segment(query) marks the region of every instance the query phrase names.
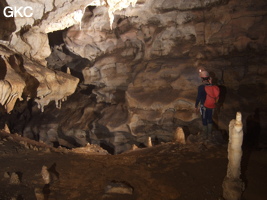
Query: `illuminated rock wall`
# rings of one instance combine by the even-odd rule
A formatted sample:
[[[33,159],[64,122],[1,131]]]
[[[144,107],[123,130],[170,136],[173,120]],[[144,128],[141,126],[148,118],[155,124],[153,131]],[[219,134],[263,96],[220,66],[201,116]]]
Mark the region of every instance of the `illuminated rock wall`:
[[[5,108],[8,114],[12,111],[17,100],[21,101],[23,100],[34,99],[38,103],[38,107],[43,111],[44,110],[44,106],[48,105],[50,101],[55,101],[57,109],[61,107],[61,101],[66,100],[68,96],[74,93],[79,81],[79,79],[72,76],[68,74],[58,71],[53,71],[49,69],[43,67],[36,63],[29,61],[27,63],[27,59],[23,60],[22,57],[16,55],[9,51],[8,52],[3,49],[1,49],[2,56],[1,61],[1,71],[3,75],[1,82],[0,82],[2,90],[0,91],[1,103]]]
[[[259,106],[262,120],[266,119],[266,77],[267,73],[266,52],[266,30],[267,20],[266,1],[239,0],[227,1],[216,0],[194,1],[174,0],[102,1],[85,1],[77,0],[70,2],[58,1],[30,1],[30,5],[38,11],[32,18],[26,19],[19,18],[14,20],[14,25],[10,24],[9,32],[13,30],[8,39],[2,40],[1,44],[18,53],[38,63],[35,67],[25,60],[24,66],[30,77],[35,77],[35,81],[40,84],[34,88],[33,84],[26,83],[26,91],[36,91],[37,96],[36,100],[41,108],[49,103],[49,100],[55,100],[58,108],[65,96],[73,93],[78,80],[60,72],[50,71],[46,67],[63,71],[70,71],[72,75],[80,78],[79,92],[89,93],[81,98],[74,98],[69,102],[64,103],[70,109],[62,111],[61,118],[55,123],[39,124],[38,129],[52,130],[50,135],[58,134],[58,124],[69,128],[61,131],[65,139],[73,134],[78,145],[84,145],[85,141],[78,142],[74,131],[79,130],[82,136],[86,132],[86,140],[95,142],[100,140],[107,143],[111,148],[117,147],[116,152],[127,150],[132,144],[146,142],[148,136],[152,136],[152,140],[159,138],[165,141],[170,140],[178,125],[189,127],[191,133],[197,133],[200,123],[199,116],[194,113],[194,104],[197,87],[200,83],[198,75],[198,69],[203,67],[211,73],[215,84],[219,84],[221,90],[220,107],[220,112],[215,121],[220,129],[227,130],[229,121],[235,113],[237,108],[245,108],[244,119]],[[48,34],[62,29],[63,43],[55,47],[49,45]],[[33,124],[29,122],[26,136],[41,133],[32,130]],[[12,0],[6,0],[7,5],[26,5],[24,0],[19,4]],[[70,123],[65,117],[72,113],[72,120],[80,123]],[[85,111],[74,108],[77,105],[91,108]],[[48,105],[48,110],[44,114],[49,116],[54,110]],[[42,139],[51,142],[46,134],[42,131]],[[84,61],[83,65],[77,61],[80,57]],[[86,104],[86,99],[91,101],[92,105]],[[3,102],[7,96],[2,95]],[[82,95],[77,92],[76,96]],[[86,121],[87,117],[91,119]]]

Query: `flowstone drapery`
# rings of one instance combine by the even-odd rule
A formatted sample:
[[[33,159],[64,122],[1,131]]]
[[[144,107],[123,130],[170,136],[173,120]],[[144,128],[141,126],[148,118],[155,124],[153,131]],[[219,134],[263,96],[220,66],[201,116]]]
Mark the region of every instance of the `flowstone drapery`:
[[[2,56],[2,58],[4,61],[6,69],[6,72],[5,79],[1,81],[2,89],[4,89],[0,91],[1,95],[0,93],[1,98],[2,96],[1,103],[5,108],[8,114],[9,113],[12,111],[17,100],[17,99],[22,100],[22,94],[26,84],[22,77],[17,73],[15,71],[9,63],[8,57]]]
[[[30,62],[25,58],[20,57],[14,54],[2,52],[0,53],[1,57],[1,63],[0,69],[2,74],[2,80],[0,80],[0,102],[4,107],[9,114],[13,109],[18,98],[21,102],[25,98],[24,100],[34,99],[38,104],[39,108],[43,111],[44,110],[44,106],[48,105],[50,101],[55,101],[57,109],[61,107],[61,101],[64,101],[69,96],[74,93],[78,84],[79,79],[74,77],[69,74],[58,71],[54,71],[47,68],[41,66],[36,63]]]

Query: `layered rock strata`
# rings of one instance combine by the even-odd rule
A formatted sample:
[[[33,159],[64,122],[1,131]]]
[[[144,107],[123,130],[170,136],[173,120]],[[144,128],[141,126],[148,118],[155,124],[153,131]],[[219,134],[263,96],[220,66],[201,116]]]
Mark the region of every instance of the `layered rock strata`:
[[[259,107],[261,111],[261,120],[266,119],[266,78],[267,70],[266,57],[267,35],[265,29],[267,22],[266,1],[238,0],[228,1],[216,0],[194,1],[174,0],[149,0],[129,1],[127,6],[121,5],[120,9],[111,9],[112,3],[117,2],[119,6],[123,1],[75,1],[67,2],[59,1],[32,2],[32,6],[39,5],[42,11],[31,19],[15,19],[16,29],[9,42],[1,42],[17,52],[23,54],[27,57],[51,68],[63,71],[67,68],[80,79],[80,89],[75,95],[84,97],[71,100],[72,105],[67,102],[63,103],[70,107],[68,111],[64,110],[59,114],[62,118],[54,121],[42,122],[36,127],[33,122],[29,122],[24,132],[31,137],[39,136],[50,144],[57,142],[70,147],[84,145],[89,141],[93,143],[104,145],[117,153],[127,150],[134,144],[139,146],[146,143],[148,137],[152,137],[152,142],[161,141],[169,141],[178,126],[184,128],[191,133],[195,133],[199,130],[200,120],[199,115],[194,113],[194,104],[197,87],[201,83],[197,71],[204,68],[210,72],[214,83],[219,85],[221,92],[219,106],[214,120],[219,129],[227,130],[229,121],[238,109],[242,108],[244,120]],[[40,99],[48,93],[57,103],[58,108],[65,94],[70,94],[75,91],[71,84],[77,81],[71,77],[66,83],[58,77],[65,77],[61,72],[52,71],[48,72],[40,66],[33,67],[29,64],[29,74],[36,77],[41,86],[37,89],[39,97],[37,101],[41,107],[48,104],[47,98]],[[50,49],[47,34],[57,30],[62,30],[62,44]],[[55,85],[55,91],[51,92],[45,82],[46,78],[38,77],[45,72],[52,83],[56,78],[63,88]],[[72,112],[72,120],[80,123],[71,123],[64,117]],[[15,27],[10,23],[9,33]],[[48,105],[49,112],[53,112],[52,108]],[[111,10],[114,17],[111,23]],[[6,2],[10,4],[15,2],[10,0]],[[81,110],[73,106],[78,104]],[[46,117],[52,113],[45,112]],[[267,125],[261,124],[264,129]],[[83,96],[86,90],[87,96]]]
[[[31,62],[26,58],[21,57],[4,48],[1,48],[1,66],[2,77],[0,83],[2,89],[0,93],[1,101],[1,105],[3,105],[9,114],[13,109],[17,100],[21,101],[24,100],[34,99],[35,102],[37,102],[39,108],[43,111],[45,106],[51,101],[55,101],[56,107],[60,108],[62,101],[66,100],[68,96],[74,93],[78,83],[79,79],[72,76],[68,74],[58,71],[53,71],[47,68],[45,68],[36,63]]]

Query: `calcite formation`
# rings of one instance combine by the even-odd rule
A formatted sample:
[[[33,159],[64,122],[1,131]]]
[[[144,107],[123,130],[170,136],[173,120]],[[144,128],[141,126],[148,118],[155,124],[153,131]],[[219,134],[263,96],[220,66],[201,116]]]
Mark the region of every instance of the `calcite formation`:
[[[1,92],[2,90],[1,95],[1,99],[0,101],[3,106],[4,104],[6,109],[7,107],[8,102],[9,104],[9,99],[11,95],[11,86],[9,82],[5,80],[1,80],[0,82]]]
[[[50,174],[48,170],[47,166],[42,166],[41,173],[42,178],[45,184],[49,184],[51,180]]]
[[[19,177],[18,173],[14,172],[12,172],[10,178],[9,184],[13,185],[17,185],[21,184],[21,181]]]
[[[17,100],[22,101],[24,96],[25,100],[33,98],[38,104],[39,108],[43,111],[45,106],[51,101],[55,101],[57,109],[61,107],[61,101],[66,100],[68,96],[74,93],[78,83],[79,79],[72,76],[63,72],[55,71],[45,68],[37,63],[29,62],[26,58],[23,62],[21,58],[10,52],[2,50],[2,57],[1,59],[3,64],[1,67],[1,71],[5,73],[3,73],[3,80],[0,81],[1,90],[0,95],[1,99],[1,103],[6,109],[7,113],[10,113],[12,111]]]
[[[125,9],[131,5],[134,6],[137,0],[126,1],[124,0],[106,0],[108,1],[100,0],[79,0],[67,2],[63,0],[30,1],[24,0],[20,1],[12,0],[7,0],[6,2],[9,7],[13,10],[12,14],[14,21],[15,28],[11,36],[9,36],[9,47],[44,65],[46,65],[45,57],[48,57],[51,52],[48,43],[47,33],[68,28],[78,23],[80,30],[82,27],[82,18],[87,6],[108,6],[108,14],[111,28],[114,18],[114,11]],[[7,16],[10,15],[10,8],[4,12],[8,12]],[[17,34],[23,29],[21,36]],[[19,13],[16,13],[15,10],[19,10]]]
[[[50,144],[57,143],[71,147],[86,145],[89,139],[97,144],[107,146],[115,152],[121,152],[131,148],[134,143],[138,145],[146,144],[146,138],[151,135],[153,140],[157,138],[161,141],[171,141],[177,127],[188,127],[190,133],[195,133],[199,130],[200,117],[194,113],[194,103],[198,85],[202,83],[198,76],[198,68],[203,67],[211,74],[215,84],[219,85],[221,91],[219,115],[214,119],[220,129],[227,130],[230,117],[236,107],[246,107],[253,102],[259,102],[254,106],[266,107],[266,79],[267,71],[265,54],[266,50],[266,0],[236,0],[207,0],[203,1],[197,0],[186,1],[182,0],[76,0],[72,1],[56,0],[23,1],[7,0],[0,6],[32,6],[34,15],[28,18],[20,17],[9,19],[1,17],[0,19],[5,25],[0,28],[1,44],[14,52],[4,57],[9,63],[9,57],[15,53],[28,59],[23,59],[24,72],[20,71],[20,76],[27,77],[19,81],[21,85],[17,90],[21,90],[24,84],[24,94],[35,99],[41,110],[47,105],[49,113],[44,111],[45,117],[36,116],[40,124],[36,125],[35,121],[24,122],[22,133],[33,138],[38,137]],[[62,109],[60,114],[48,105],[51,100],[55,101],[58,108],[66,97],[73,93],[78,84],[79,89],[70,103],[66,102],[67,109]],[[8,92],[13,86],[1,77],[1,86]],[[9,92],[1,94],[1,102],[7,102]],[[52,113],[62,118],[60,119],[51,117]],[[71,113],[73,122],[66,118]],[[248,113],[256,109],[251,107]],[[67,75],[67,70],[72,76]],[[262,109],[265,114],[267,109]],[[254,95],[255,90],[258,95]]]
[[[48,105],[50,101],[55,101],[56,106],[57,108],[61,108],[61,102],[67,100],[67,97],[75,92],[75,90],[79,81],[80,80],[76,78],[66,73],[65,73],[58,71],[53,71],[49,69],[34,65],[30,63],[26,63],[25,68],[32,77],[35,77],[40,84],[37,88],[37,98],[34,100],[38,103],[38,107],[42,110],[40,111],[44,111],[44,106]]]
[[[229,134],[228,155],[228,161],[229,159],[227,170],[227,174],[224,180],[223,185],[223,197],[227,200],[237,200],[241,199],[241,196],[244,189],[244,184],[240,178],[241,172],[242,147],[243,139],[243,129],[242,116],[240,112],[237,112],[236,117],[236,119],[232,120],[229,125]]]
[[[112,30],[112,24],[114,20],[114,14],[117,10],[121,10],[126,8],[130,6],[130,5],[134,7],[137,1],[138,0],[106,0],[107,4],[108,4],[109,8],[108,12],[110,20],[110,27]]]
[[[152,143],[151,137],[149,137],[147,138],[147,142],[146,146],[148,147],[152,147],[153,146]]]
[[[6,69],[6,72],[4,80],[1,81],[2,88],[1,93],[2,98],[1,99],[1,104],[5,107],[7,112],[9,113],[12,111],[17,100],[17,99],[22,100],[22,95],[25,85],[26,85],[23,79],[11,66],[8,60],[8,58],[3,56],[2,58],[4,61]]]
[[[185,135],[185,134],[182,127],[178,127],[175,132],[174,137],[174,141],[179,143],[182,144],[186,144]]]

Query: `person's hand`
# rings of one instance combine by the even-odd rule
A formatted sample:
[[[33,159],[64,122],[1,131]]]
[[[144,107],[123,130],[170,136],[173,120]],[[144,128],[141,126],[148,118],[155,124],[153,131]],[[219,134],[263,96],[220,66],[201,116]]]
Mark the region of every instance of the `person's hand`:
[[[195,108],[195,113],[198,114],[199,112],[199,108],[197,108],[199,107]]]

